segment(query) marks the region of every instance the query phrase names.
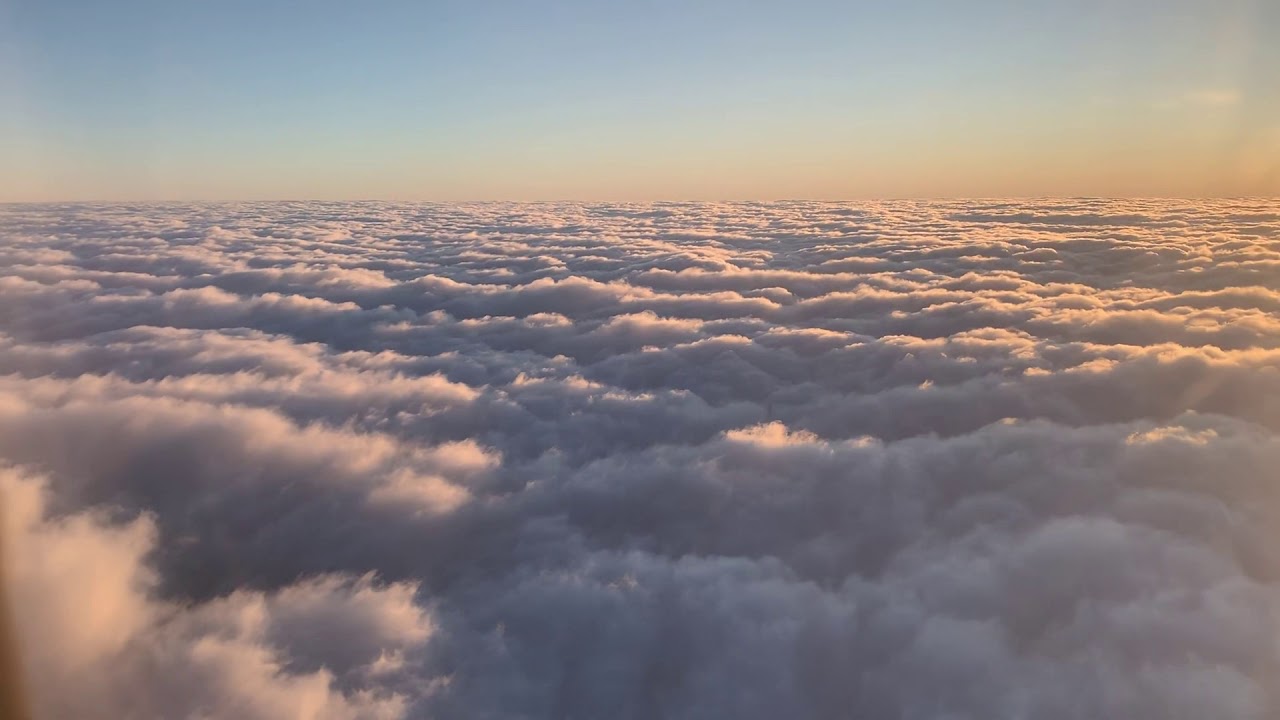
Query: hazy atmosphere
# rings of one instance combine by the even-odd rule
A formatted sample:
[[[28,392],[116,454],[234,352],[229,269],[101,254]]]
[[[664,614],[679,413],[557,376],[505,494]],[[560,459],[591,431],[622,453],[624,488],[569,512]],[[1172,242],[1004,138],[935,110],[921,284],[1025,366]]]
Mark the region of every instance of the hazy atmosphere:
[[[371,2],[162,2],[158,0],[0,0],[0,200],[504,199],[621,200],[1044,196],[1251,196],[1280,194],[1280,5],[1272,0],[909,0],[902,2],[703,0],[500,2],[382,0]]]

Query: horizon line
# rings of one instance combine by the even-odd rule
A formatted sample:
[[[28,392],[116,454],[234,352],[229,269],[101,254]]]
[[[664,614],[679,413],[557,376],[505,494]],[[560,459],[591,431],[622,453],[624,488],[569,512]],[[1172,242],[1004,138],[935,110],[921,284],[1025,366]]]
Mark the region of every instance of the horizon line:
[[[1001,195],[875,196],[840,198],[785,197],[773,198],[718,198],[591,199],[560,198],[526,199],[501,198],[436,199],[380,198],[373,197],[355,198],[270,198],[202,199],[169,198],[157,199],[86,199],[0,200],[0,206],[31,205],[82,205],[105,204],[135,205],[194,204],[216,205],[221,204],[347,203],[420,204],[446,205],[451,204],[575,204],[592,205],[615,204],[700,204],[719,203],[736,204],[759,203],[817,203],[985,201],[1104,200],[1114,201],[1165,200],[1280,201],[1280,194],[1266,195],[1064,195]]]

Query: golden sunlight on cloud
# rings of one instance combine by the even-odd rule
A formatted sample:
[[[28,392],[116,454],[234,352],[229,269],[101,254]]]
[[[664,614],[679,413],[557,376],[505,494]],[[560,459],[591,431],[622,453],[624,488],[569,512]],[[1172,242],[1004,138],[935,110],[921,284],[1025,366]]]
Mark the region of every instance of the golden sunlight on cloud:
[[[218,720],[605,717],[834,717],[1081,718],[1258,720],[1280,716],[1279,653],[1269,629],[1280,614],[1280,510],[1275,472],[1280,455],[1280,203],[1274,200],[1069,200],[676,203],[296,203],[0,206],[0,401],[0,513],[18,636],[27,647],[35,718],[134,717]],[[877,679],[853,692],[849,677]]]

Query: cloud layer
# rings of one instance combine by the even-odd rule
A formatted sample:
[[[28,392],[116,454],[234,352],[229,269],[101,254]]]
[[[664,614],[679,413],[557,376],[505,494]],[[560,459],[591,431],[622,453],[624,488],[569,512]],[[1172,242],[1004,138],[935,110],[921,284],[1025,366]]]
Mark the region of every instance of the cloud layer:
[[[584,205],[475,204],[15,205],[0,207],[0,459],[7,574],[40,717],[345,718],[897,718],[901,720],[1271,718],[1280,706],[1280,481],[1280,205],[1272,201],[1071,201]]]

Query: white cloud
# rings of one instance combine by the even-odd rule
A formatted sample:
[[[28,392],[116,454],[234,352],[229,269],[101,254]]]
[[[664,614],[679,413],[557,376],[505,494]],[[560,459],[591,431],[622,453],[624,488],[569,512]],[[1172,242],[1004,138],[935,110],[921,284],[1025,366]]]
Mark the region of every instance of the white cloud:
[[[1227,109],[1239,105],[1242,99],[1242,94],[1238,89],[1229,87],[1204,87],[1188,89],[1154,99],[1151,104],[1157,109],[1192,111],[1209,111]]]
[[[1266,718],[1280,712],[1280,651],[1267,629],[1280,617],[1280,511],[1273,474],[1280,461],[1280,283],[1280,208],[1273,201],[1070,201],[535,205],[2,206],[0,214],[0,440],[8,575],[40,717],[637,717]],[[1222,106],[1233,96],[1207,94],[1194,102]]]
[[[1223,107],[1235,105],[1240,102],[1241,96],[1238,90],[1230,88],[1218,88],[1216,89],[1205,89],[1188,92],[1184,97],[1184,102],[1194,105],[1209,107]]]

